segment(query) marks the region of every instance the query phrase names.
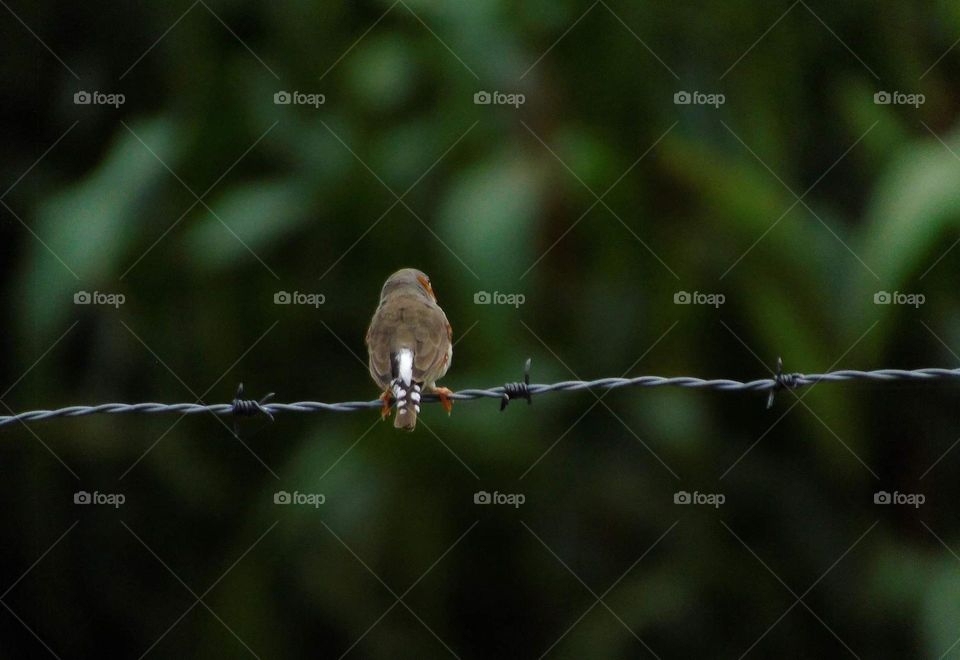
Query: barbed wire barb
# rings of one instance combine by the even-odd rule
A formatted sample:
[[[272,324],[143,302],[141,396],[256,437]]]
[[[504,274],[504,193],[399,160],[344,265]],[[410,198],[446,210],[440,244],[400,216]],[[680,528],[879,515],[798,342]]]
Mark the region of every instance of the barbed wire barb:
[[[509,404],[512,399],[517,398],[526,398],[528,405],[532,404],[532,399],[529,387],[529,377],[532,359],[528,358],[525,363],[524,368],[524,377],[522,382],[508,383],[503,386],[504,390],[501,401],[500,409],[501,413]]]
[[[773,406],[776,394],[782,389],[794,389],[798,386],[797,379],[802,377],[802,374],[794,373],[783,374],[783,362],[781,357],[778,357],[776,373],[774,378],[775,384],[770,390],[767,401],[766,409],[770,410]]]
[[[244,387],[242,381],[238,386],[236,394],[232,402],[233,427],[234,435],[239,438],[238,418],[242,416],[247,416],[262,415],[268,418],[270,422],[275,421],[273,414],[265,406],[276,394],[271,392],[259,400],[251,399],[243,399]]]
[[[783,389],[795,389],[823,382],[866,381],[882,382],[905,381],[960,380],[960,369],[928,368],[911,370],[883,369],[869,371],[843,370],[817,374],[782,373],[782,360],[778,359],[775,377],[745,381],[726,379],[706,379],[688,376],[645,376],[562,381],[550,384],[529,384],[530,359],[525,362],[524,381],[486,389],[462,389],[449,395],[449,399],[461,401],[489,398],[501,400],[501,411],[513,399],[524,398],[531,404],[533,396],[553,392],[568,392],[594,389],[609,390],[630,387],[652,388],[657,387],[674,387],[731,392],[768,392],[767,407],[771,407],[776,393]],[[331,403],[308,401],[289,403],[271,402],[273,392],[259,400],[242,399],[243,388],[241,383],[233,402],[218,404],[181,403],[168,404],[151,402],[130,404],[110,403],[95,405],[77,405],[50,410],[36,410],[0,417],[0,427],[21,423],[67,417],[78,417],[96,414],[150,414],[179,413],[185,415],[205,413],[236,417],[262,414],[272,421],[277,413],[351,412],[383,407],[380,399]],[[425,394],[421,402],[431,403],[440,401],[437,395]]]

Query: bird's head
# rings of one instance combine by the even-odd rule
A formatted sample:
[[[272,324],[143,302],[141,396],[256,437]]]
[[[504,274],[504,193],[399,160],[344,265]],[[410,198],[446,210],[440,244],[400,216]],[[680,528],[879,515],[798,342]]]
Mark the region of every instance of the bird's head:
[[[389,295],[400,292],[409,294],[422,295],[435,302],[436,298],[429,277],[420,270],[412,268],[405,268],[395,272],[386,280],[381,292],[381,302]]]

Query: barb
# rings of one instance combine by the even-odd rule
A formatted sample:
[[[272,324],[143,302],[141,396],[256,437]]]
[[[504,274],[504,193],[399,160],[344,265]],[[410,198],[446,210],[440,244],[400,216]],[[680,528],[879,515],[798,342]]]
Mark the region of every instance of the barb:
[[[232,414],[234,418],[233,425],[234,436],[239,438],[239,431],[237,422],[238,418],[243,416],[250,417],[257,415],[262,415],[268,418],[273,423],[274,417],[270,411],[264,407],[276,394],[271,392],[259,400],[241,398],[244,392],[244,387],[242,381],[238,387],[234,400],[231,402]]]
[[[869,381],[880,382],[907,381],[960,380],[960,369],[928,368],[911,370],[885,369],[868,371],[842,370],[818,374],[782,373],[782,362],[778,361],[778,371],[773,378],[745,381],[678,376],[674,377],[642,376],[630,378],[604,378],[587,381],[575,380],[546,384],[529,384],[529,360],[523,383],[512,383],[487,389],[464,389],[448,395],[451,400],[464,401],[488,398],[500,400],[502,404],[516,398],[525,398],[530,402],[532,396],[555,392],[569,392],[593,389],[606,390],[634,387],[648,388],[673,387],[731,392],[768,392],[768,406],[772,404],[771,396],[782,389],[795,389],[821,382]],[[289,403],[268,402],[272,394],[258,401],[241,399],[242,388],[231,403],[213,404],[179,403],[169,404],[149,402],[132,404],[114,403],[84,406],[80,405],[51,410],[38,410],[0,417],[0,427],[21,423],[66,417],[78,417],[99,414],[148,414],[177,413],[185,415],[208,413],[220,416],[262,414],[270,418],[279,413],[349,412],[381,408],[383,403],[380,399],[331,403],[308,401]],[[424,394],[422,403],[431,403],[440,401],[437,395]]]
[[[528,358],[525,363],[524,368],[524,378],[522,382],[508,383],[503,386],[504,391],[501,397],[500,411],[502,412],[509,404],[512,399],[517,398],[523,398],[527,400],[528,405],[532,404],[532,399],[529,387],[530,385],[529,374],[532,360]]]
[[[232,408],[231,412],[235,417],[246,416],[253,416],[259,414],[266,416],[270,421],[274,421],[273,415],[265,406],[276,394],[271,392],[259,400],[241,399],[244,391],[243,383],[239,383],[235,398],[230,405]]]
[[[784,374],[782,358],[778,357],[777,362],[777,369],[774,378],[774,386],[770,389],[766,406],[768,410],[772,408],[775,399],[776,393],[782,389],[795,389],[798,385],[798,378],[802,377],[802,374],[792,373]]]

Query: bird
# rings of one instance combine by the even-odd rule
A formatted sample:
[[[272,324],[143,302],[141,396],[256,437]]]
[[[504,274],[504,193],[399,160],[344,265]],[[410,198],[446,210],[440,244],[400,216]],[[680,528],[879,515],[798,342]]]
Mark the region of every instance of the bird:
[[[380,398],[383,402],[380,415],[385,420],[391,413],[391,400],[396,402],[395,428],[414,431],[420,411],[421,392],[436,394],[449,416],[452,409],[451,390],[436,385],[436,381],[443,377],[451,365],[453,348],[451,325],[438,303],[429,278],[421,270],[405,267],[389,276],[381,289],[379,304],[374,314],[366,335],[371,378],[383,390]]]

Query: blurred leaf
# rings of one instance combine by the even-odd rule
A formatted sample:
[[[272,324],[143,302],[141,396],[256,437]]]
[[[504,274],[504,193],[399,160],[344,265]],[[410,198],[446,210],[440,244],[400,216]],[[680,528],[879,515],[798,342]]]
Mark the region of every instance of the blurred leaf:
[[[943,138],[946,146],[933,139],[903,149],[887,172],[876,184],[876,192],[867,211],[867,223],[863,229],[864,245],[862,252],[864,261],[883,278],[884,284],[893,287],[903,284],[912,269],[941,256],[933,250],[943,233],[960,220],[960,134],[955,132]]]
[[[394,33],[372,35],[358,46],[355,52],[350,54],[345,69],[349,86],[358,97],[361,105],[379,112],[383,112],[401,105],[409,98],[415,88],[416,71],[410,46],[407,39],[403,35]]]
[[[171,176],[153,154],[131,133],[121,129],[99,167],[82,181],[41,203],[38,208],[35,232],[49,247],[49,251],[37,241],[30,244],[23,275],[23,289],[33,293],[22,298],[22,328],[43,334],[61,323],[71,309],[73,293],[79,290],[92,289],[115,273],[128,257],[128,247],[150,206],[151,196]],[[178,155],[173,124],[165,120],[155,120],[148,123],[134,124],[131,128],[147,145],[175,170]],[[71,269],[79,279],[70,274]]]
[[[299,182],[286,180],[252,182],[231,189],[211,205],[219,220],[207,211],[203,220],[192,227],[187,239],[188,250],[193,258],[191,262],[209,270],[217,270],[254,258],[252,252],[262,259],[266,250],[310,220],[310,202],[307,192]]]
[[[555,139],[556,146],[550,145],[575,175],[574,181],[578,183],[577,179],[583,180],[597,195],[601,194],[612,185],[619,175],[615,170],[614,163],[616,162],[613,149],[599,137],[584,129],[571,127],[559,132]],[[617,165],[621,171],[626,170],[627,165]],[[581,189],[580,191],[592,198],[589,192]]]
[[[952,557],[945,557],[943,566],[938,574],[934,576],[929,585],[921,612],[921,620],[928,653],[932,657],[942,657],[949,649],[955,651],[960,633],[957,623],[960,619],[960,600],[956,597],[960,592],[960,567]]]
[[[502,154],[484,163],[465,170],[453,184],[447,196],[440,204],[440,233],[455,254],[473,269],[492,255],[497,255],[500,269],[496,275],[499,281],[514,281],[536,257],[531,251],[533,223],[542,202],[543,182],[535,167],[525,161]],[[485,273],[477,272],[482,278]]]
[[[944,137],[945,145],[933,139],[904,148],[877,184],[866,213],[867,221],[853,244],[863,260],[881,278],[879,282],[861,269],[857,272],[856,285],[850,288],[852,303],[843,307],[848,325],[862,323],[862,318],[891,317],[900,311],[898,305],[874,305],[873,294],[878,291],[918,290],[922,279],[909,286],[908,280],[911,276],[922,277],[929,269],[946,267],[944,261],[934,266],[936,261],[945,255],[953,240],[946,242],[942,238],[955,236],[960,214],[960,132]],[[870,340],[881,343],[895,329],[889,322],[882,325]]]

